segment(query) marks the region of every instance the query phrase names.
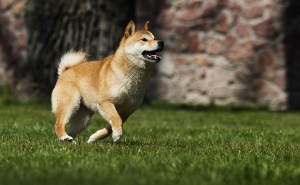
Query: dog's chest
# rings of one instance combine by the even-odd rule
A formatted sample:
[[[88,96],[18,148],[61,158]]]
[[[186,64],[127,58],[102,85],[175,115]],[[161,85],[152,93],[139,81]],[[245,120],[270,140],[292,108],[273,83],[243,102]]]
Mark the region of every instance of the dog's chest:
[[[114,103],[116,108],[119,113],[126,112],[131,113],[135,111],[140,105],[141,104],[147,87],[148,79],[124,79],[122,83],[119,84],[114,86],[111,90],[111,96],[112,94],[113,98],[115,101]]]

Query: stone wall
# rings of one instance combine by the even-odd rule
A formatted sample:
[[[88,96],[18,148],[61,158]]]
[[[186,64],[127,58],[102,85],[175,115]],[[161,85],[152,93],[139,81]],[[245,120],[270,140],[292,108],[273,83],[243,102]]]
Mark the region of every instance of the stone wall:
[[[285,59],[283,39],[282,22],[284,11],[281,1],[277,0],[182,0],[166,1],[138,1],[137,19],[139,26],[147,16],[155,22],[154,30],[155,36],[165,42],[165,48],[162,61],[158,64],[147,93],[150,98],[154,98],[178,102],[208,105],[211,101],[219,105],[231,104],[238,105],[248,105],[254,103],[259,103],[268,106],[272,109],[285,109],[287,105],[286,78]],[[148,7],[149,12],[154,12],[153,17],[149,14],[142,14],[142,7]],[[156,4],[161,3],[159,12],[155,12]]]
[[[26,35],[26,31],[24,23],[24,15],[23,10],[24,4],[24,0],[0,0],[0,84],[7,83],[12,84],[15,74],[20,70],[19,66],[22,60],[25,56]]]

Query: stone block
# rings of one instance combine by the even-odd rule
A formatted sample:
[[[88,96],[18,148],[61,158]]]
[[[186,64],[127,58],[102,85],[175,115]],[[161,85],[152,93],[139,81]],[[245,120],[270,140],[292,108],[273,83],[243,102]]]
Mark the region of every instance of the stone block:
[[[252,72],[254,68],[254,64],[252,60],[245,60],[239,65],[248,71],[251,71]]]
[[[274,82],[281,88],[279,89],[286,90],[287,86],[287,84],[286,71],[284,70],[280,70],[276,72],[276,76]]]
[[[173,59],[174,64],[177,66],[182,65],[186,65],[190,63],[189,58],[188,56],[180,55],[175,55]]]
[[[255,43],[255,47],[259,49],[265,49],[270,47],[270,45],[268,41],[266,40],[260,40]]]
[[[218,56],[213,59],[213,63],[215,67],[216,66],[221,67],[225,69],[228,69],[233,66],[231,64],[223,55],[220,56]]]
[[[278,32],[277,30],[273,24],[273,20],[270,18],[268,19],[267,19],[257,24],[253,27],[254,31],[257,36],[263,36],[261,37],[271,38],[275,36],[275,34],[276,36]]]
[[[164,77],[160,77],[155,80],[156,88],[156,93],[157,95],[161,95],[163,98],[168,92],[168,84],[170,84],[169,79],[168,79]]]
[[[235,77],[240,80],[246,84],[250,83],[252,81],[252,77],[250,73],[249,75],[249,73],[242,70],[239,70],[235,71]]]
[[[257,95],[256,97],[259,99],[264,99],[262,98],[268,97],[268,99],[275,98],[273,97],[277,95],[277,92],[273,86],[272,86],[270,82],[266,81],[267,80],[256,78],[258,79],[254,79],[253,84],[253,90]]]
[[[230,26],[228,15],[224,12],[223,11],[217,19],[216,22],[215,31],[221,33],[226,33],[228,30]]]
[[[210,93],[209,91],[209,96],[212,98],[223,98],[221,99],[227,98],[231,96],[230,90],[228,86],[220,86],[218,87],[213,87],[211,91]]]
[[[182,84],[188,84],[193,81],[196,77],[196,70],[192,68],[184,67],[185,68],[180,68],[178,71],[180,81],[184,83]]]
[[[236,60],[248,58],[252,58],[254,55],[254,44],[252,40],[247,40],[249,41],[242,41],[244,42],[234,44],[230,49],[228,53],[227,57],[232,60]]]
[[[208,17],[214,17],[215,15],[215,6],[213,2],[211,1],[207,1],[203,4],[201,14],[199,15],[203,18]]]
[[[223,43],[220,39],[216,39],[214,40],[210,43],[208,44],[207,49],[207,53],[215,55],[218,55],[223,53]]]
[[[197,18],[197,13],[199,9],[200,5],[201,2],[199,1],[193,1],[189,3],[188,3],[184,11],[183,9],[183,12],[179,13],[177,17],[177,19],[182,20],[189,21],[193,20]]]
[[[226,82],[227,78],[226,80],[226,73],[225,69],[224,69],[221,67],[215,67],[209,71],[208,76],[208,81],[209,83],[224,82],[222,81]]]
[[[236,81],[235,74],[232,72],[226,75],[228,76],[226,77],[227,81],[228,84],[232,84],[236,83]]]
[[[229,46],[234,44],[235,42],[236,44],[236,39],[237,41],[236,37],[231,34],[227,34],[229,35],[226,35],[224,43],[227,45],[229,45]]]
[[[272,78],[274,76],[275,72],[275,67],[276,63],[275,59],[269,50],[263,50],[263,51],[259,53],[258,59],[257,61],[256,72],[269,78]]]
[[[196,30],[202,31],[206,31],[210,29],[208,28],[210,28],[212,23],[210,22],[212,21],[206,20],[201,20],[201,22],[195,24],[192,28]]]
[[[244,37],[249,35],[250,34],[249,32],[249,28],[247,24],[243,22],[239,22],[237,25],[236,30],[236,32],[239,36]]]
[[[176,82],[172,82],[171,85],[169,94],[168,99],[170,100],[177,101],[182,99],[185,94],[185,89],[187,89],[183,87],[180,83]]]
[[[245,100],[246,101],[250,99],[251,99],[251,95],[250,94],[251,90],[245,87],[239,87],[234,89],[234,93],[233,93],[235,97],[241,100]]]
[[[202,70],[200,70],[200,78],[202,78],[202,79],[206,77],[206,70],[204,69]]]
[[[243,14],[244,17],[250,19],[260,17],[263,15],[264,8],[261,6],[256,6],[252,7],[244,9]]]
[[[269,109],[272,110],[276,111],[281,110],[286,110],[288,107],[288,101],[289,97],[286,93],[282,93],[282,94],[272,100],[271,101],[270,106],[269,104]]]
[[[198,80],[200,81],[196,81],[196,82],[191,84],[188,88],[188,90],[193,91],[197,91],[199,93],[203,93],[201,94],[207,93],[208,90],[206,82],[202,80]]]
[[[211,66],[212,64],[212,63],[209,58],[205,55],[201,54],[197,54],[199,55],[195,55],[193,58],[193,62],[198,65],[201,66]]]
[[[199,52],[204,50],[204,48],[201,42],[200,41],[198,34],[199,33],[193,33],[189,34],[189,35],[187,39],[187,47],[189,52],[192,53]]]
[[[196,93],[192,92],[190,94],[189,92],[186,96],[186,103],[196,104],[207,105],[211,102],[210,101],[209,97],[205,96],[202,96]]]

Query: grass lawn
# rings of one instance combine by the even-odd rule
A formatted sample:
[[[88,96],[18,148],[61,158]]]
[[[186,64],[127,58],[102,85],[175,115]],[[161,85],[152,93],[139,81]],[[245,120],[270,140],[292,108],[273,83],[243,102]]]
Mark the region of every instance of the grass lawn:
[[[139,110],[132,115],[124,125],[124,136],[119,144],[112,143],[111,137],[104,140],[91,144],[86,143],[89,136],[107,124],[99,115],[95,115],[92,119],[89,127],[76,137],[77,144],[59,141],[54,132],[55,116],[51,113],[50,104],[42,103],[32,103],[22,104],[15,103],[11,104],[0,104],[0,184],[47,184],[51,185],[70,184],[146,184],[165,184],[169,185],[180,184],[188,185],[195,184],[258,184],[298,184],[300,180],[300,112],[269,112],[265,110],[245,110],[225,108],[215,108],[201,109],[193,108],[185,110],[175,106],[144,108]]]

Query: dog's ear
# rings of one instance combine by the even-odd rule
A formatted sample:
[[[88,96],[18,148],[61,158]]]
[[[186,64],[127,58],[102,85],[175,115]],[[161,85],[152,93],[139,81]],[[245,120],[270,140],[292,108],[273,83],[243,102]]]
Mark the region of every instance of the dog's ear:
[[[131,20],[127,26],[125,30],[125,34],[124,34],[126,38],[130,36],[133,36],[134,35],[136,31],[134,22]]]
[[[149,21],[147,21],[143,29],[141,30],[148,31],[150,30],[150,25]]]

